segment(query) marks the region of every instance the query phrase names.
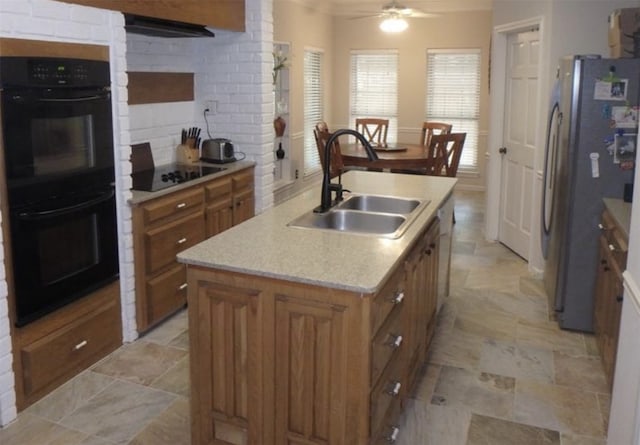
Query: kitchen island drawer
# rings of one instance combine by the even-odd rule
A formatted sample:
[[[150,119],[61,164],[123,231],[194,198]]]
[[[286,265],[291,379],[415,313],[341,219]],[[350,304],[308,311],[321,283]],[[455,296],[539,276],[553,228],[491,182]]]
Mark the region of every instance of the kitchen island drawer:
[[[202,187],[197,187],[174,193],[166,197],[160,198],[144,205],[143,208],[143,221],[145,225],[153,224],[167,218],[173,219],[178,218],[198,210],[202,210],[204,202],[204,191]]]
[[[120,320],[120,312],[117,304],[112,301],[107,305],[86,316],[76,320],[64,327],[26,346],[21,349],[21,357],[24,379],[24,394],[31,394],[45,387],[57,379],[71,372],[83,369],[119,345],[119,339],[112,334],[114,326],[119,326]]]
[[[232,179],[232,187],[234,194],[244,191],[254,190],[254,169],[248,169],[234,175]]]
[[[219,201],[228,202],[230,206],[232,198],[232,181],[230,176],[226,176],[210,182],[205,185],[206,195],[206,199],[208,204],[215,203]]]
[[[149,280],[147,284],[148,308],[149,321],[158,320],[172,313],[186,304],[187,291],[186,274],[186,266],[181,264],[176,264],[176,266],[161,274]]]
[[[169,265],[175,263],[177,254],[183,250],[205,240],[205,226],[203,214],[200,212],[169,224],[165,225],[160,228],[150,230],[146,232],[146,239],[145,246],[146,270],[148,274],[152,274]]]
[[[400,352],[406,335],[405,328],[402,324],[402,306],[397,306],[391,313],[382,327],[374,338],[372,343],[371,362],[371,387],[375,386],[380,376],[386,367],[390,360],[400,360],[401,356]]]
[[[375,437],[383,426],[387,413],[394,402],[400,401],[402,395],[406,388],[406,378],[403,360],[395,358],[385,371],[372,391],[370,396],[371,410],[371,437]]]
[[[376,334],[378,330],[394,307],[401,305],[404,299],[404,288],[403,271],[399,269],[387,282],[383,287],[374,297],[372,302],[371,319],[371,328],[372,336]]]

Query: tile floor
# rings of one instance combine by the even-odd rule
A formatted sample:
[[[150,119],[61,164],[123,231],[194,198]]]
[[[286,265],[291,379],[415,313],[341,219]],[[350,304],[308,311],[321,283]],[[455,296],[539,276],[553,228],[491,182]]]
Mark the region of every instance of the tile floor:
[[[605,445],[610,396],[593,337],[585,334],[561,331],[550,317],[541,281],[529,275],[525,262],[503,246],[484,241],[482,232],[484,217],[484,194],[477,192],[456,192],[456,220],[452,261],[451,296],[441,310],[437,331],[423,378],[401,420],[400,445],[526,445],[530,444],[585,445]],[[181,312],[138,341],[124,346],[20,414],[17,420],[0,431],[0,445],[176,445],[189,443],[188,339],[186,313]]]

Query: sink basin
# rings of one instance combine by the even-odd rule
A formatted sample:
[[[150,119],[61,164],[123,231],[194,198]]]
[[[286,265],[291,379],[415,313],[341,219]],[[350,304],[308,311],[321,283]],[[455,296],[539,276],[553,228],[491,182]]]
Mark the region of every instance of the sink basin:
[[[385,234],[395,232],[406,220],[405,216],[390,214],[357,212],[341,210],[334,211],[317,215],[313,220],[312,225],[319,228],[353,232],[355,231],[364,233]]]
[[[385,196],[369,195],[352,195],[344,201],[335,207],[341,209],[361,210],[359,211],[403,214],[409,214],[420,205],[421,201],[414,199],[401,198]]]
[[[316,213],[310,211],[291,221],[287,226],[301,228],[333,231],[390,238],[399,238],[430,201],[373,195],[352,195],[326,213]]]

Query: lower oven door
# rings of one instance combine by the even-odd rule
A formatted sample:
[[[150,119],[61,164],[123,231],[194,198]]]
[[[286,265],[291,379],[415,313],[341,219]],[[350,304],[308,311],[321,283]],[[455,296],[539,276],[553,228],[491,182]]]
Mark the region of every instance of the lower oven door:
[[[118,278],[118,257],[115,197],[113,186],[105,190],[75,193],[65,197],[52,197],[11,211],[12,247],[17,316],[15,325],[22,326],[49,313],[62,306],[76,300],[98,288]]]

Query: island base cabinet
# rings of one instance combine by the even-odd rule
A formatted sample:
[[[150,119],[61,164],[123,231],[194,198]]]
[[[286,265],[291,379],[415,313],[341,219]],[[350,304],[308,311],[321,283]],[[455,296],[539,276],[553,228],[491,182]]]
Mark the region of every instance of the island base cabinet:
[[[192,445],[216,444],[221,445],[366,445],[392,442],[401,434],[397,424],[403,405],[403,398],[409,395],[425,359],[435,313],[435,294],[437,275],[437,249],[438,223],[422,234],[403,262],[399,263],[375,294],[366,294],[189,265],[187,269],[190,349]]]

